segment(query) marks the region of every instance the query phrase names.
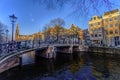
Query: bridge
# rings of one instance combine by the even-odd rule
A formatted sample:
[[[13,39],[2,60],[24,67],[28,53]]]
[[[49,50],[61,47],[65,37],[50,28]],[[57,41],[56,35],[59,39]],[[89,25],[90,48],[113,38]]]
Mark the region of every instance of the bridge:
[[[100,54],[98,55],[105,54],[116,55],[120,54],[120,49],[105,47],[94,47],[82,46],[79,42],[69,43],[57,43],[41,42],[25,41],[21,41],[23,42],[17,42],[11,43],[1,44],[0,47],[0,73],[1,73],[16,66],[17,66],[21,65],[22,55],[27,53],[28,52],[33,51],[35,52],[35,56],[38,56],[43,57],[47,59],[56,58],[56,54],[58,53],[62,54],[63,53],[71,55],[73,52],[77,51],[82,52],[80,51],[85,51]]]
[[[78,43],[80,42],[70,43],[56,43],[40,42],[26,41],[23,41],[19,42],[15,42],[3,44],[0,45],[0,73],[3,72],[4,72],[4,71],[16,66],[21,65],[21,55],[31,51],[35,51],[35,55],[38,56],[43,57],[48,59],[55,58],[56,58],[56,53],[64,53],[71,54],[75,51],[86,51],[87,49],[87,47],[83,47],[83,46]]]

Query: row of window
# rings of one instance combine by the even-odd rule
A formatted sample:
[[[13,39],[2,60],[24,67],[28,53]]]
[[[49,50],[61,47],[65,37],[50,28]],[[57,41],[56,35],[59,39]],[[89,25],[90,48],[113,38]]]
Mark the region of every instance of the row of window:
[[[99,34],[91,34],[91,37],[101,37],[103,35]],[[118,34],[119,33],[118,30],[115,30],[115,34]],[[111,34],[112,36],[113,32],[114,31],[110,31],[109,34]],[[106,33],[108,34],[108,32]]]
[[[118,36],[113,38],[115,39],[114,40],[118,41],[117,40],[119,41],[119,37]]]
[[[118,30],[115,30],[115,34],[118,34],[119,33]],[[109,34],[113,34],[113,31],[110,31]],[[107,33],[108,35],[108,32]]]
[[[101,37],[103,35],[99,34],[93,34],[95,35],[91,34],[91,37]]]
[[[94,30],[92,29],[90,30],[95,32],[102,31],[102,28],[97,28],[99,29],[94,29]]]
[[[120,19],[120,17],[113,17],[115,18],[105,19],[104,22],[112,22],[114,19],[115,21]],[[94,26],[102,24],[99,22],[98,23],[90,24],[90,26]],[[94,20],[96,20],[96,17],[94,17]]]
[[[94,26],[102,24],[99,22],[98,23],[90,24],[90,26]]]
[[[94,20],[102,18],[102,17],[95,16],[97,17],[93,17],[92,20]]]
[[[119,17],[114,17],[116,18],[105,19],[104,22],[106,22],[110,21],[110,22],[114,20],[118,20]]]
[[[119,26],[117,22],[116,24],[110,24],[109,27],[113,27],[113,26],[118,27]],[[108,27],[107,25],[104,27]]]
[[[106,24],[105,28],[111,27],[115,27],[113,26],[118,27],[119,26],[118,23],[114,23],[116,24],[110,24],[109,26],[107,25]]]

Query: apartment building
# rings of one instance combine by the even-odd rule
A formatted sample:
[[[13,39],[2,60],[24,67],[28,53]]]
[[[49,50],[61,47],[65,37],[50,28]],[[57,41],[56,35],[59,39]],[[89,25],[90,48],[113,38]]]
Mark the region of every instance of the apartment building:
[[[116,46],[120,45],[120,13],[118,9],[116,9],[111,11],[105,12],[103,16],[93,16],[89,22],[88,25],[89,23],[89,27],[90,39],[92,40],[92,44],[104,45],[109,46]]]
[[[92,44],[103,45],[103,38],[104,37],[103,33],[104,35],[103,30],[103,21],[101,16],[93,16],[89,22],[89,29],[90,39],[92,42]]]

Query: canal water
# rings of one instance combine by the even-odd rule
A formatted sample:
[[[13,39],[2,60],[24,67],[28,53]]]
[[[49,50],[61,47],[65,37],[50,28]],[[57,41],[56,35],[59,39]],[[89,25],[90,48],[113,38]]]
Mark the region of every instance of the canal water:
[[[110,56],[98,56],[94,54],[86,53],[77,53],[69,54],[57,53],[57,55],[56,59],[50,59],[50,60],[35,56],[35,53],[33,52],[29,52],[29,53],[22,55],[22,65],[9,70],[1,74],[0,75],[0,80],[120,80],[120,59],[116,57]]]

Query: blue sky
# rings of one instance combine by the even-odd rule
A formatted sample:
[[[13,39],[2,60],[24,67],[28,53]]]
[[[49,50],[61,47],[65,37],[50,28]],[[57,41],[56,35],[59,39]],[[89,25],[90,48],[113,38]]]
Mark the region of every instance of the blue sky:
[[[72,23],[73,23],[83,29],[89,28],[88,27],[88,22],[93,15],[102,15],[105,11],[109,11],[107,10],[103,7],[104,8],[99,9],[99,12],[90,13],[86,16],[81,15],[73,13],[72,12],[72,11],[74,8],[66,6],[65,6],[60,9],[51,9],[53,10],[45,8],[42,4],[34,3],[34,1],[32,0],[0,0],[0,21],[8,26],[7,28],[9,29],[9,34],[11,34],[11,23],[9,17],[9,15],[15,14],[18,17],[17,22],[19,25],[20,29],[20,33],[23,34],[30,34],[43,30],[43,26],[48,23],[50,22],[50,20],[54,19],[59,17],[65,20],[66,24],[65,27],[68,28],[69,28]],[[112,0],[113,3],[120,5],[120,4],[119,0]],[[116,8],[120,9],[120,7],[116,6],[114,6],[110,9],[113,10],[111,9],[116,9]]]

